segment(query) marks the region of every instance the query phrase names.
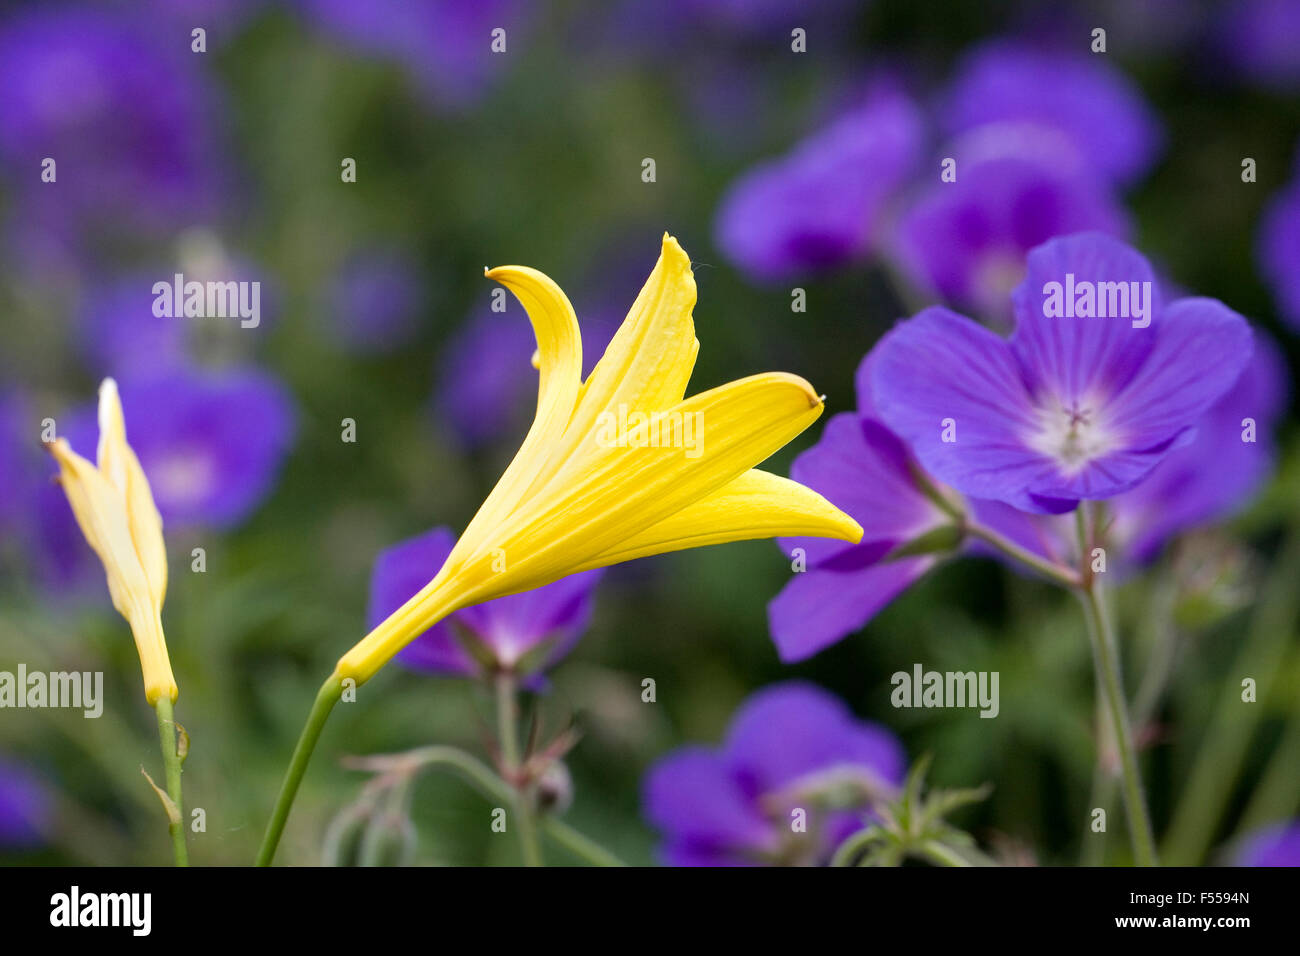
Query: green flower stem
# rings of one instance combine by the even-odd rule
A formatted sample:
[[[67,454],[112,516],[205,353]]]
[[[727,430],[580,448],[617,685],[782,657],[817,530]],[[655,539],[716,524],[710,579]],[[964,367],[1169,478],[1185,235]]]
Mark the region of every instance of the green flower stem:
[[[274,856],[287,819],[312,753],[326,721],[342,694],[342,679],[333,673],[321,686],[292,756],[256,860],[257,866],[269,866]]]
[[[175,865],[181,867],[188,866],[188,857],[185,836],[181,780],[182,770],[181,761],[178,751],[172,700],[164,694],[155,704],[161,748],[165,771],[166,792],[175,809],[176,816],[174,820],[169,817],[168,829],[171,837]]]
[[[472,756],[454,747],[437,745],[410,751],[404,758],[418,766],[445,767],[459,774],[486,798],[504,802],[512,801],[515,796],[514,789],[483,763]],[[544,814],[539,821],[540,829],[556,843],[596,866],[620,867],[625,865],[619,858],[558,819]]]
[[[933,840],[927,840],[915,847],[915,852],[924,859],[941,866],[954,867],[970,867],[975,864],[964,858],[943,843]]]
[[[520,835],[521,847],[525,865],[531,867],[542,866],[543,862],[537,838],[530,801],[529,784],[518,779],[522,765],[521,752],[518,740],[518,715],[516,691],[516,681],[513,674],[504,672],[497,675],[495,682],[498,730],[503,765],[507,775],[512,778],[512,794],[511,801],[515,809],[516,829]]]
[[[1006,556],[1028,567],[1049,580],[1066,589],[1075,590],[1081,588],[1081,579],[1077,572],[1063,565],[1041,558],[994,531],[975,522],[970,522],[964,527],[968,534],[985,542]]]
[[[1295,630],[1296,615],[1300,608],[1300,588],[1296,588],[1295,569],[1300,560],[1300,531],[1293,529],[1271,566],[1272,570],[1261,591],[1242,647],[1230,667],[1219,699],[1163,843],[1163,855],[1175,865],[1193,865],[1199,863],[1219,833],[1219,823],[1229,803],[1250,750],[1250,743],[1265,715],[1264,704],[1243,702],[1241,680],[1247,677],[1256,679],[1257,700],[1265,700],[1276,680]]]
[[[1157,865],[1154,838],[1146,806],[1121,679],[1117,650],[1112,627],[1099,582],[1094,577],[1083,589],[1080,595],[1093,652],[1099,684],[1099,692],[1105,702],[1120,764],[1127,816],[1135,863],[1140,866]]]

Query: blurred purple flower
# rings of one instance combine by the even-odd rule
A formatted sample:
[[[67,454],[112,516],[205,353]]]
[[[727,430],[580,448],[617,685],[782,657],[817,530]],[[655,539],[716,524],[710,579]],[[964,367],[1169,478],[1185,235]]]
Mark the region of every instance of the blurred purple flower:
[[[51,796],[43,783],[26,767],[7,758],[0,757],[0,848],[29,848],[43,843],[52,818]]]
[[[919,109],[902,92],[883,84],[872,91],[866,103],[809,138],[784,157],[758,164],[734,182],[723,199],[715,224],[716,244],[730,261],[757,281],[774,281],[815,270],[840,266],[868,255],[879,238],[881,220],[886,204],[914,169],[922,148],[923,124]]]
[[[36,6],[18,13],[0,27],[0,88],[5,89],[5,108],[0,117],[0,173],[7,182],[13,202],[11,227],[21,239],[19,252],[65,256],[78,250],[80,242],[104,230],[119,238],[124,229],[160,231],[210,216],[221,204],[221,159],[213,139],[215,99],[186,43],[157,44],[136,24],[93,8]],[[56,160],[57,180],[42,182],[44,159]]]
[[[942,307],[932,307],[895,327],[878,343],[871,390],[882,420],[905,440],[926,470],[965,494],[1002,501],[1027,511],[1058,513],[1072,509],[1078,500],[1110,498],[1135,486],[1176,446],[1190,439],[1198,419],[1230,389],[1251,355],[1251,332],[1245,320],[1215,299],[1190,298],[1163,305],[1150,265],[1134,250],[1111,237],[1090,233],[1052,240],[1029,253],[1027,277],[1013,295],[1017,327],[1009,341]],[[1110,307],[1121,315],[1085,319],[1045,316],[1047,283],[1068,284],[1072,275],[1076,290],[1103,282],[1148,283],[1147,328],[1135,328],[1137,308]]]
[[[1300,85],[1300,0],[1238,0],[1223,8],[1214,35],[1229,63],[1246,78],[1268,87],[1284,91],[1293,90]]]
[[[210,372],[182,368],[138,379],[126,378],[118,382],[131,445],[140,459],[164,522],[172,528],[206,525],[225,528],[239,524],[269,495],[293,441],[295,409],[291,396],[277,379],[263,371],[247,368]],[[96,409],[87,406],[59,420],[59,432],[82,454],[92,454],[97,442]]]
[[[905,772],[905,755],[900,741],[883,726],[857,720],[838,698],[813,685],[793,680],[752,694],[734,715],[724,744],[719,749],[688,745],[664,757],[651,768],[644,783],[644,814],[665,838],[660,853],[667,865],[716,866],[827,862],[837,844],[861,825],[862,812],[833,811],[820,818],[811,810],[806,834],[791,832],[791,809],[809,804],[802,791],[839,775],[852,777],[883,797],[900,784]]]
[[[465,644],[474,644],[500,668],[515,668],[529,655],[540,655],[540,659],[528,661],[530,673],[539,673],[555,665],[572,649],[588,626],[592,607],[592,593],[602,574],[599,570],[574,574],[543,587],[461,609],[423,633],[399,653],[397,659],[412,669],[465,677],[481,675],[482,668]],[[448,528],[440,527],[384,550],[374,562],[367,615],[368,629],[373,629],[425,586],[439,572],[457,539]]]
[[[1271,288],[1281,316],[1293,329],[1300,331],[1300,177],[1270,199],[1263,213],[1258,241],[1257,257],[1261,274]]]
[[[1235,854],[1234,865],[1249,867],[1300,867],[1300,821],[1290,821],[1261,829],[1249,837]]]
[[[80,314],[80,342],[88,364],[96,373],[127,377],[142,375],[174,368],[186,359],[188,324],[202,320],[196,319],[157,317],[153,313],[153,284],[163,278],[152,274],[135,273],[94,283],[87,287]]]
[[[951,154],[957,161],[957,182],[934,182],[900,216],[894,252],[903,270],[916,285],[953,303],[972,307],[984,318],[1001,319],[1009,316],[1010,292],[1024,278],[1027,251],[1056,236],[1083,231],[1100,231],[1124,238],[1129,231],[1127,216],[1106,185],[1081,170],[1043,155],[1000,156],[986,159],[968,158],[960,148]]]
[[[417,331],[419,313],[424,301],[424,293],[419,270],[411,259],[400,252],[373,250],[353,257],[343,264],[331,290],[330,309],[334,334],[346,346],[362,352],[379,353],[389,351],[408,342]]]
[[[945,129],[954,135],[988,123],[1012,124],[1031,123],[1062,131],[1094,171],[1124,184],[1137,179],[1148,170],[1161,149],[1163,135],[1159,123],[1137,86],[1102,56],[1075,50],[1043,48],[1019,41],[1000,39],[987,42],[965,56],[948,90],[943,111]]]
[[[367,55],[396,62],[413,77],[422,92],[435,106],[454,109],[468,107],[482,96],[491,82],[513,59],[509,54],[492,52],[493,29],[506,29],[507,50],[516,49],[528,21],[528,7],[517,0],[372,0],[363,4],[349,0],[295,0],[305,16],[338,43]]]

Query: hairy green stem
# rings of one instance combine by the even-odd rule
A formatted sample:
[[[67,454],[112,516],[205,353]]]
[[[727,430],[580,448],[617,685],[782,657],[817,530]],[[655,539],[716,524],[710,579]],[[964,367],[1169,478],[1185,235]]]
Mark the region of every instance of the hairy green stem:
[[[1072,569],[1040,557],[994,531],[975,522],[970,522],[964,527],[968,534],[983,541],[1007,557],[1024,565],[1051,581],[1066,589],[1075,590],[1081,586],[1080,576]]]
[[[498,730],[503,768],[513,787],[512,803],[515,809],[516,828],[520,836],[521,848],[525,865],[531,867],[542,866],[543,862],[534,824],[529,783],[521,779],[522,760],[518,737],[517,683],[513,674],[504,672],[497,675],[495,682]]]
[[[324,725],[332,710],[341,697],[342,679],[333,673],[320,688],[294,751],[279,792],[274,809],[256,859],[256,866],[269,866],[273,859],[300,784]]]
[[[448,768],[458,773],[485,797],[492,800],[511,801],[515,795],[513,788],[486,765],[472,756],[456,748],[443,745],[434,745],[409,752],[404,757],[415,765]],[[615,855],[553,816],[543,814],[539,820],[540,829],[556,843],[593,865],[617,867],[626,865]]]
[[[1145,800],[1122,683],[1115,639],[1100,585],[1094,578],[1085,587],[1080,595],[1100,685],[1098,691],[1104,700],[1120,766],[1127,816],[1135,863],[1140,866],[1156,865],[1155,842]]]
[[[175,807],[176,819],[169,818],[168,830],[171,837],[175,866],[189,866],[185,835],[181,781],[182,769],[180,756],[178,752],[176,730],[171,699],[164,695],[155,704],[161,748],[165,771],[166,792]]]

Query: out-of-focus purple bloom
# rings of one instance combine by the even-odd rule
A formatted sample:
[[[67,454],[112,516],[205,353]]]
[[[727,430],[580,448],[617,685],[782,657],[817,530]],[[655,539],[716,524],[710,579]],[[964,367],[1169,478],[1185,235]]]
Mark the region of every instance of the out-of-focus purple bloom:
[[[215,100],[183,38],[170,46],[158,43],[135,24],[90,7],[37,7],[16,14],[0,27],[0,88],[5,89],[5,109],[0,118],[0,168],[13,199],[13,229],[21,233],[21,251],[62,254],[104,231],[118,239],[124,229],[159,231],[210,216],[221,202],[220,157],[212,136]],[[56,180],[42,181],[44,159],[55,160]]]
[[[9,759],[0,757],[0,848],[29,848],[43,843],[52,817],[51,797],[45,785],[25,767]]]
[[[205,320],[180,317],[156,317],[153,312],[154,299],[153,285],[164,277],[137,273],[95,283],[87,287],[80,312],[81,345],[89,365],[95,372],[122,377],[138,376],[174,368],[186,359],[188,331],[191,323]]]
[[[263,371],[247,368],[211,372],[183,368],[140,379],[126,378],[118,383],[130,441],[148,478],[160,513],[168,526],[175,528],[203,525],[228,528],[242,522],[269,494],[291,446],[295,429],[293,400],[279,380]],[[96,411],[89,406],[59,420],[59,432],[77,449],[94,449],[97,440]]]
[[[1286,404],[1289,378],[1284,360],[1275,346],[1256,330],[1252,359],[1231,389],[1198,421],[1192,441],[1174,450],[1136,487],[1111,501],[1111,536],[1122,543],[1125,555],[1143,563],[1155,556],[1164,542],[1178,533],[1225,517],[1241,507],[1266,479],[1275,458],[1271,433]]]
[[[268,7],[268,0],[113,0],[123,11],[147,18],[160,35],[165,35],[173,40],[180,36],[189,46],[192,30],[200,27],[206,30],[207,50],[218,49],[231,39],[257,14]]]
[[[448,423],[462,442],[471,447],[478,447],[501,435],[521,416],[527,397],[536,390],[536,374],[529,363],[536,346],[526,324],[508,313],[485,312],[465,325],[447,346],[440,363],[437,375],[438,387],[434,402],[436,414]]]
[[[341,342],[356,350],[374,353],[385,352],[408,342],[416,332],[419,312],[424,300],[424,291],[418,269],[408,257],[398,252],[375,251],[356,256],[344,264],[332,288],[330,306],[334,333]]]
[[[17,392],[0,391],[0,532],[9,532],[24,511],[32,476],[33,453],[38,446],[39,433],[35,422],[30,421],[27,403]]]
[[[1072,50],[1043,48],[1012,40],[996,40],[983,44],[965,58],[949,88],[943,111],[945,128],[954,135],[988,123],[1031,123],[1062,131],[1093,170],[1119,182],[1131,182],[1147,172],[1163,144],[1159,122],[1135,85],[1103,56]]]
[[[475,644],[485,658],[504,670],[531,663],[530,673],[538,673],[556,664],[572,649],[588,625],[592,607],[592,593],[602,574],[597,570],[572,575],[542,587],[462,609],[430,628],[399,652],[397,659],[413,669],[458,676],[481,676],[484,667],[466,647]],[[372,630],[423,588],[439,571],[457,540],[449,529],[440,527],[391,547],[379,555],[373,567],[367,621]],[[538,660],[524,662],[532,654],[540,655]]]
[[[863,813],[837,811],[818,816],[806,793],[833,778],[852,778],[881,797],[900,784],[905,772],[905,754],[898,739],[882,726],[857,720],[838,699],[811,684],[792,680],[760,691],[748,698],[734,716],[722,747],[684,746],[651,767],[644,784],[644,813],[663,836],[661,856],[669,865],[716,866],[826,862],[839,842],[860,825]],[[808,809],[807,832],[793,832],[791,813],[794,808]]]
[[[1044,153],[978,158],[956,148],[951,155],[957,162],[957,181],[948,183],[935,180],[899,218],[895,252],[904,271],[917,285],[953,303],[972,306],[981,316],[1002,318],[1009,314],[1010,292],[1024,277],[1027,251],[1056,236],[1083,231],[1099,231],[1125,238],[1128,232],[1127,216],[1106,185],[1069,161]]]
[[[1270,200],[1263,214],[1258,241],[1257,255],[1261,273],[1271,288],[1281,316],[1295,329],[1300,330],[1300,178]]]
[[[896,326],[879,342],[871,388],[881,419],[906,442],[928,472],[967,495],[1003,501],[1027,511],[1058,513],[1072,509],[1079,499],[1108,499],[1135,486],[1177,445],[1191,438],[1196,421],[1232,387],[1251,356],[1251,334],[1247,322],[1215,299],[1190,298],[1163,305],[1150,265],[1134,250],[1100,233],[1054,239],[1029,253],[1027,277],[1013,295],[1017,328],[1009,341],[946,309],[935,306]],[[1057,284],[1055,300],[1070,298],[1077,317],[1047,316],[1050,283]],[[1121,283],[1136,294],[1125,309],[1117,291],[1099,283]],[[1094,309],[1085,313],[1084,288],[1093,289]],[[1146,327],[1135,327],[1144,299]]]
[[[1300,821],[1290,821],[1265,828],[1248,837],[1235,855],[1234,864],[1238,866],[1257,867],[1300,867]]]
[[[364,4],[348,0],[296,0],[306,17],[340,44],[370,56],[396,62],[411,75],[427,98],[437,106],[455,109],[469,106],[483,95],[494,76],[513,62],[510,53],[528,25],[527,6],[515,0],[373,0]],[[492,52],[493,30],[500,28],[506,30],[507,53]]]
[[[878,240],[883,211],[897,188],[912,173],[922,149],[923,123],[916,105],[899,90],[883,85],[874,89],[866,102],[800,144],[786,156],[758,164],[735,182],[724,197],[715,225],[716,243],[729,260],[757,281],[773,281],[815,270],[840,266],[866,256]]]
[[[1223,9],[1215,33],[1221,49],[1232,66],[1250,80],[1278,90],[1292,90],[1300,85],[1300,2],[1296,0],[1239,0]]]

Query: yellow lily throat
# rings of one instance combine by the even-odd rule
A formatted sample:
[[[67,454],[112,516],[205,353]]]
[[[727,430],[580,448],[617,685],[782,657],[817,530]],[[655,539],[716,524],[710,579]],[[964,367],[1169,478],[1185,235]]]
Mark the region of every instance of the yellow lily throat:
[[[334,676],[362,683],[427,628],[460,608],[539,587],[574,573],[659,553],[732,541],[782,536],[820,536],[859,542],[862,527],[817,493],[793,481],[754,468],[812,424],[822,413],[823,401],[803,378],[785,373],[762,373],[683,399],[698,349],[692,316],[697,292],[689,259],[674,238],[665,234],[658,262],[602,358],[584,383],[581,340],[574,310],[561,289],[544,274],[523,266],[501,266],[484,273],[510,289],[526,310],[536,335],[539,385],[536,418],[515,457],[433,580],[338,660]],[[611,434],[614,421],[628,424],[631,433]]]
[[[151,706],[165,695],[174,703],[179,693],[171,669],[161,621],[161,612],[167,584],[167,565],[161,520],[145,474],[127,441],[123,412],[115,381],[106,378],[99,391],[99,440],[96,466],[78,454],[61,438],[45,445],[59,464],[59,480],[84,536],[103,564],[113,605],[129,622],[141,662],[146,697]]]

